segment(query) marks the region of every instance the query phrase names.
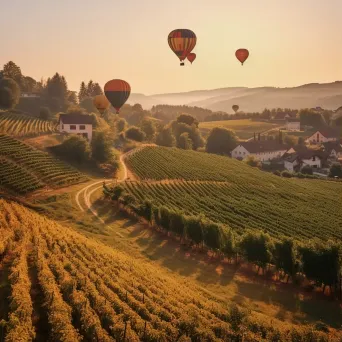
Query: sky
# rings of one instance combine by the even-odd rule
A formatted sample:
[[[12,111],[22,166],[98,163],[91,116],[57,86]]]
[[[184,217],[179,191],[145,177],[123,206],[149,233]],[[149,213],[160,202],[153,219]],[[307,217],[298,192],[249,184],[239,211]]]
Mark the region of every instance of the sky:
[[[342,79],[342,0],[336,0],[177,0],[34,0],[1,0],[0,41],[0,66],[11,60],[20,66],[23,74],[37,79],[46,78],[58,72],[65,76],[71,90],[78,90],[81,81],[94,80],[102,86],[110,79],[119,78],[129,82],[134,93],[152,94],[240,86],[254,87],[261,86],[289,87],[315,82],[324,83]],[[177,28],[189,28],[197,34],[197,45],[193,51],[197,54],[196,62],[179,67],[179,60],[169,47],[167,41],[168,33]],[[242,67],[235,57],[235,51],[239,48],[248,48],[251,56]]]

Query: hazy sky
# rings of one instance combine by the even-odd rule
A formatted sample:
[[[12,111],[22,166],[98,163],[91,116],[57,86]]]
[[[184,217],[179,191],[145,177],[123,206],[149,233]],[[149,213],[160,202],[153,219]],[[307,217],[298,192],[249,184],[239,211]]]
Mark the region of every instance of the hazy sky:
[[[342,0],[169,0],[0,0],[0,66],[11,59],[21,67],[23,74],[39,79],[51,76],[57,71],[66,76],[70,89],[78,91],[81,80],[93,79],[103,86],[108,79],[120,78],[130,82],[133,92],[146,94],[217,88],[232,86],[293,86],[313,82],[329,82],[342,79]],[[179,60],[170,49],[167,42],[169,32],[177,28],[190,28],[198,37],[196,49],[197,58],[193,65],[179,66]],[[237,48],[249,48],[250,56],[243,68],[235,58]]]

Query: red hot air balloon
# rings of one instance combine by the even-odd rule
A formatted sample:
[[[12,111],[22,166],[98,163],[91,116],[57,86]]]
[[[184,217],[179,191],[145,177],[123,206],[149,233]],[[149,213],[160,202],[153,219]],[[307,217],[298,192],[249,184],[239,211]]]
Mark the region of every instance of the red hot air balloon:
[[[235,54],[237,59],[240,61],[242,65],[246,61],[249,56],[249,51],[246,49],[238,49]]]
[[[118,79],[114,79],[112,80],[107,82],[104,87],[104,91],[105,95],[109,101],[116,110],[116,112],[118,115],[120,109],[125,103],[128,99],[130,95],[131,89],[130,85],[125,81]]]
[[[194,32],[190,30],[186,29],[176,29],[169,34],[168,39],[168,43],[173,52],[175,53],[180,60],[181,61],[180,65],[184,67],[184,61],[194,48],[196,44],[197,40],[197,38]]]
[[[196,54],[194,53],[190,53],[187,57],[187,58],[191,63],[191,65],[196,58]]]

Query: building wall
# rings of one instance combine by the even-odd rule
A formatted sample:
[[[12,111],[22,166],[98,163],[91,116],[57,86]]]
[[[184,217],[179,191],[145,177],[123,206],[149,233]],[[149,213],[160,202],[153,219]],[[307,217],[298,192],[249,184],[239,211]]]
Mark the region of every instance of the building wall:
[[[269,152],[265,152],[251,153],[244,148],[243,146],[239,145],[239,146],[235,148],[232,152],[232,158],[241,159],[239,158],[245,159],[248,155],[252,155],[253,156],[257,159],[261,161],[266,161],[278,158],[284,155],[287,150],[275,151]]]
[[[87,133],[88,139],[90,142],[92,139],[92,125],[88,124],[82,125],[84,124],[76,124],[72,125],[68,124],[64,124],[61,122],[60,122],[59,126],[59,130],[62,134],[64,132],[70,134],[82,134]],[[70,126],[76,126],[76,130],[72,130],[71,131]],[[80,129],[80,126],[85,126],[85,129],[83,130]]]
[[[289,131],[300,131],[300,122],[287,122],[286,125],[286,130]]]
[[[285,169],[291,172],[295,171],[294,170],[294,167],[299,163],[295,160],[294,162],[284,161],[284,165]]]
[[[304,166],[308,165],[315,168],[321,168],[322,164],[321,161],[321,159],[317,157],[313,157],[315,158],[305,159],[301,160],[303,161],[302,167],[304,167]],[[313,160],[314,159],[316,160]]]

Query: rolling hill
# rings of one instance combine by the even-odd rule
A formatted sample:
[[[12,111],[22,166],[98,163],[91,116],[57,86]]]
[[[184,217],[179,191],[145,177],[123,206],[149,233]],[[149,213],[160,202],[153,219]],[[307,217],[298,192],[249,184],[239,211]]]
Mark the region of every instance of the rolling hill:
[[[7,135],[0,134],[0,161],[1,165],[0,172],[0,187],[8,189],[15,193],[24,194],[38,189],[47,186],[56,188],[84,181],[88,179],[75,169],[60,161],[54,158],[47,153],[36,149],[26,144]]]
[[[101,244],[53,221],[49,220],[18,204],[0,199],[0,282],[0,317],[6,341],[82,341],[166,341],[238,341],[243,337],[244,341],[296,341],[300,340],[321,341],[333,341],[338,339],[336,333],[324,333],[316,330],[312,327],[290,327],[276,319],[269,323],[261,317],[222,300],[191,281],[175,275],[171,276],[160,268],[146,261],[136,261],[129,255]]]
[[[217,223],[224,223],[240,233],[249,228],[267,231],[273,237],[287,236],[302,240],[317,237],[324,240],[333,239],[342,239],[342,209],[339,196],[342,192],[342,183],[318,180],[286,179],[256,169],[236,160],[225,157],[193,151],[186,151],[174,148],[154,147],[145,147],[129,155],[127,159],[127,166],[143,181],[139,182],[126,182],[125,189],[140,201],[149,200],[157,206],[165,206],[173,210],[182,210],[184,214],[197,216],[201,214]]]
[[[148,96],[140,94],[132,94],[128,102],[129,104],[140,103],[144,108],[148,109],[157,104],[182,105],[197,106],[210,109],[214,111],[223,111],[233,113],[231,108],[233,104],[239,104],[241,111],[252,112],[261,111],[265,108],[290,108],[295,109],[316,107],[320,106],[326,109],[334,110],[342,105],[342,81],[337,81],[332,83],[319,84],[319,83],[308,84],[296,87],[279,88],[271,87],[258,87],[254,88],[238,87],[225,88],[212,90],[203,90],[180,93],[158,94]]]

